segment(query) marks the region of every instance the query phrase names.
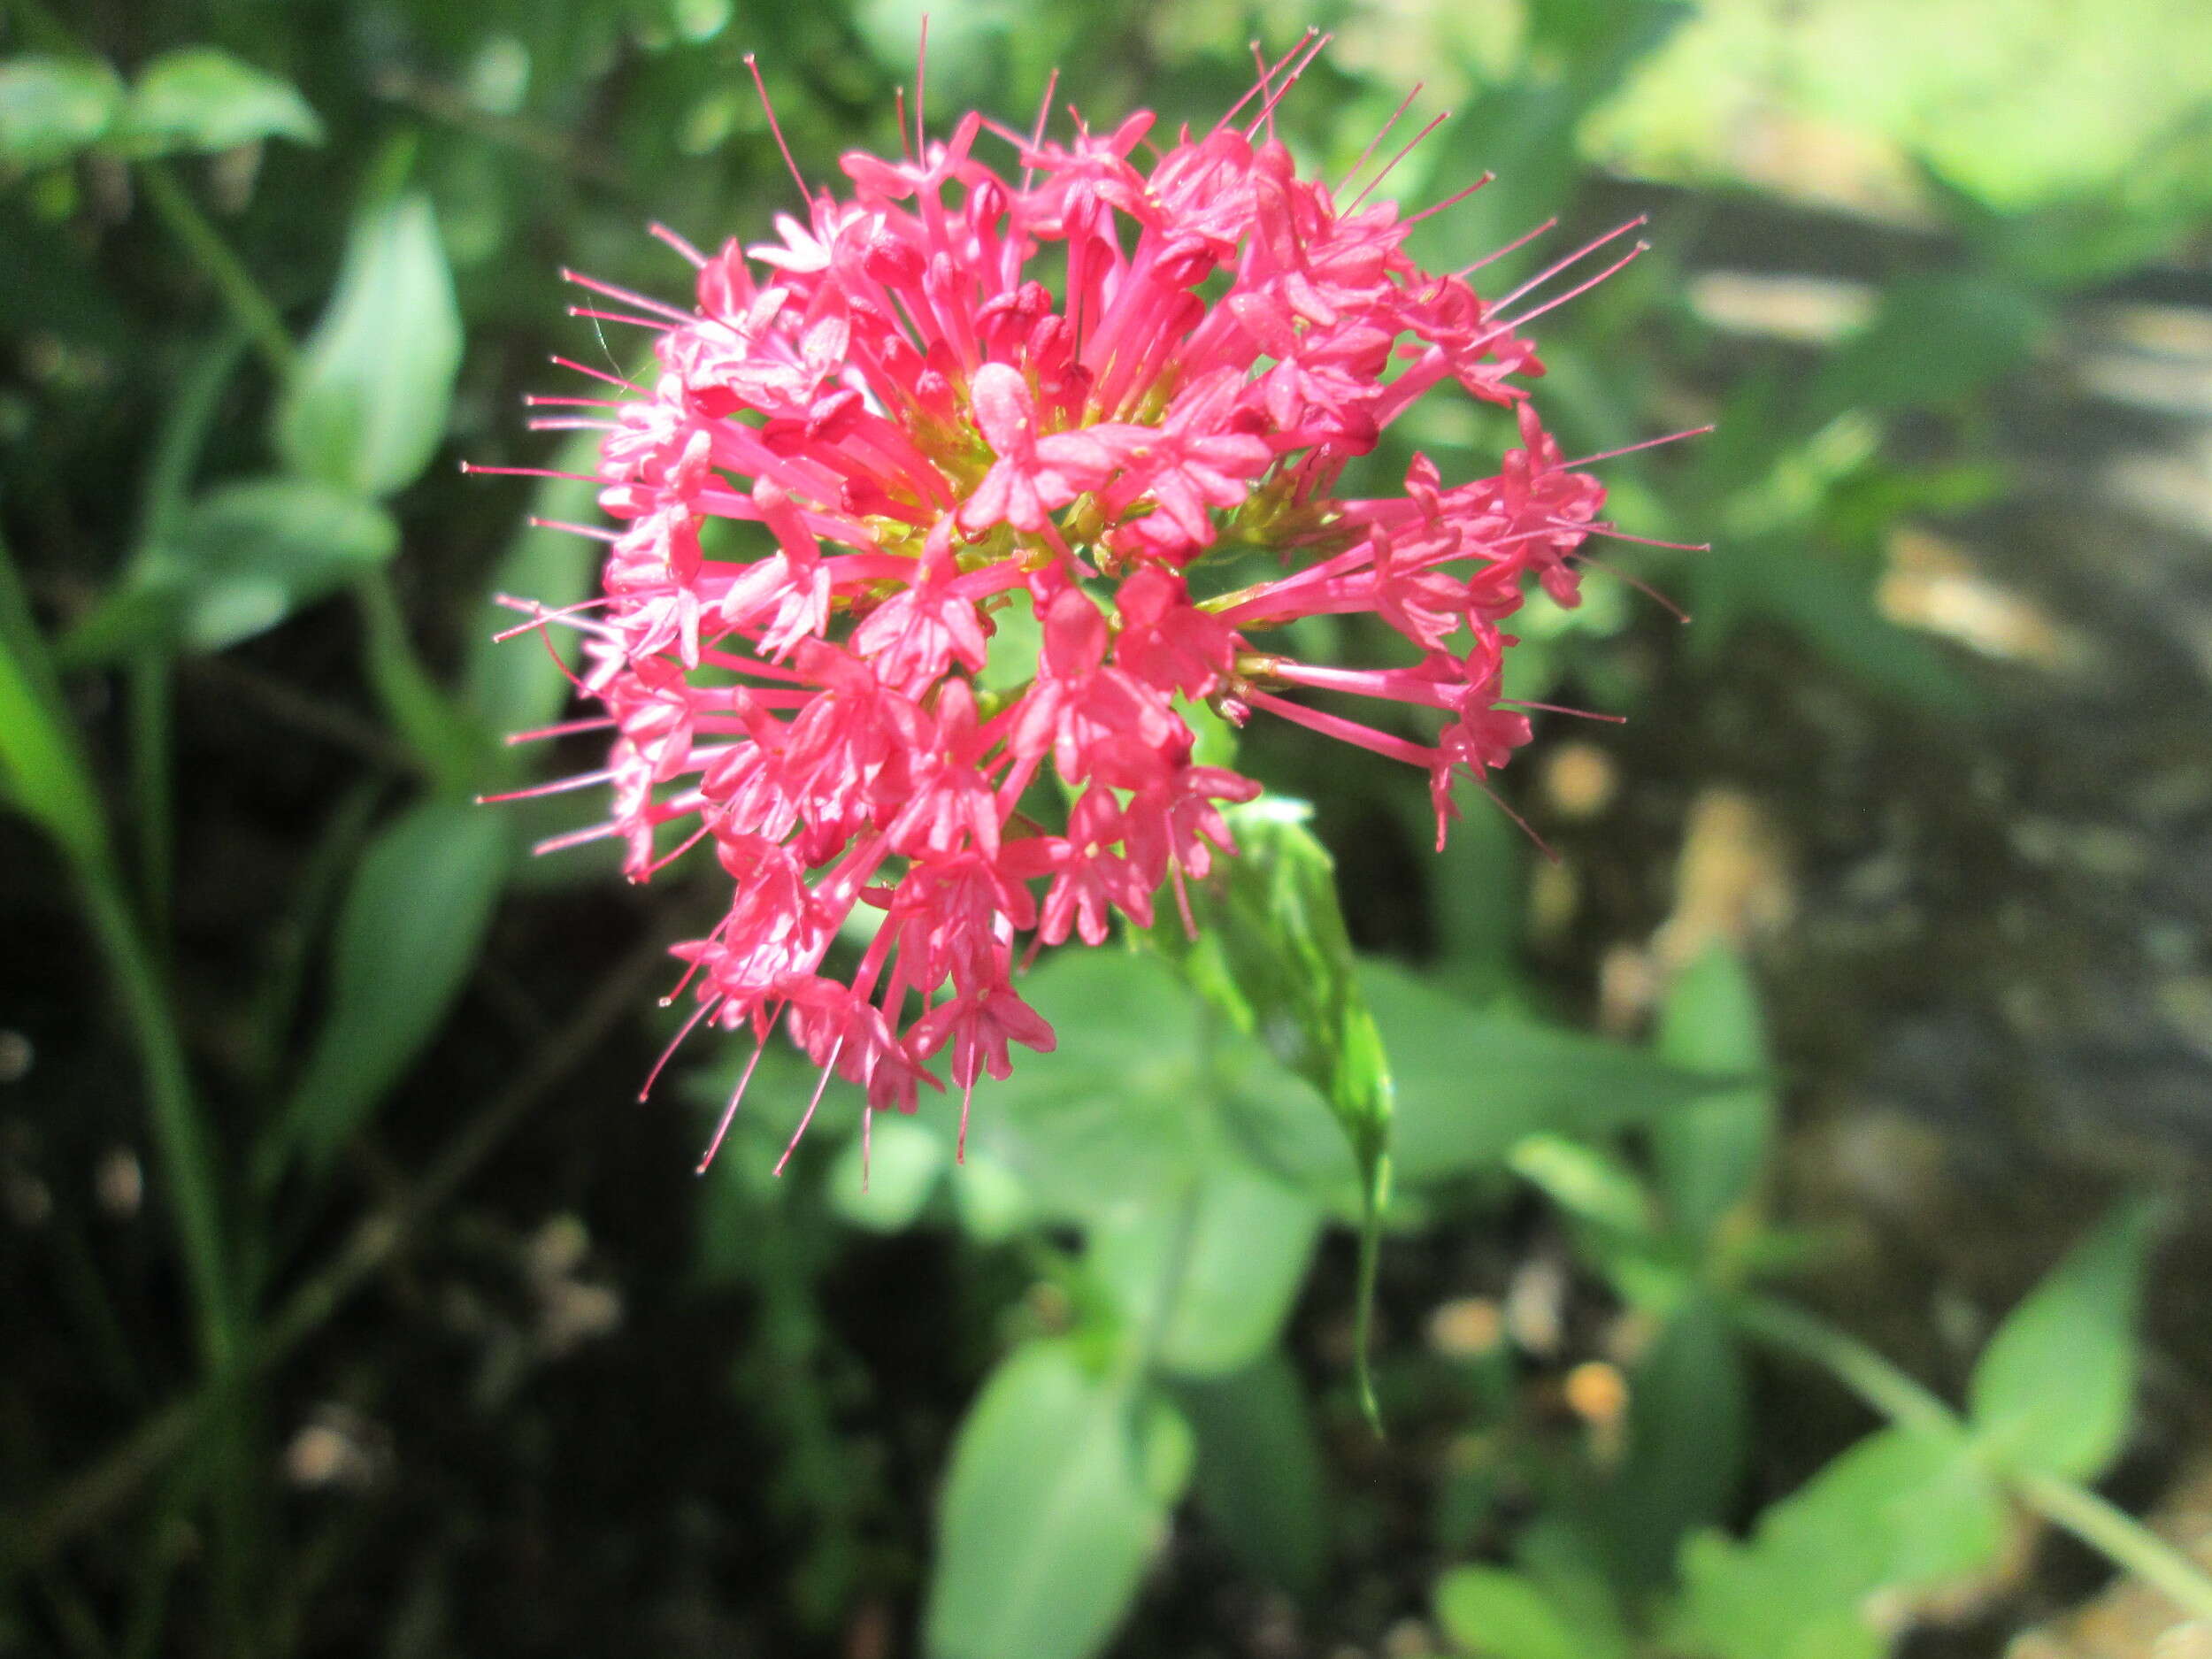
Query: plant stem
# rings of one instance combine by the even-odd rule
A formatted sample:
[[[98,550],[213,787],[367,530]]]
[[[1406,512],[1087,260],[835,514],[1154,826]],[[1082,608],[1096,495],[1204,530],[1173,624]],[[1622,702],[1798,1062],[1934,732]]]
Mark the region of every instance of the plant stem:
[[[1747,1298],[1734,1304],[1737,1322],[1749,1333],[1809,1360],[1832,1374],[1875,1410],[1894,1422],[1912,1427],[1960,1427],[1958,1415],[1941,1399],[1858,1339],[1817,1317],[1784,1303],[1763,1298]]]
[[[365,1216],[325,1268],[299,1285],[265,1323],[237,1368],[145,1417],[118,1447],[32,1512],[0,1515],[0,1569],[34,1566],[126,1504],[142,1484],[189,1447],[210,1417],[225,1407],[246,1379],[274,1365],[318,1329],[375,1272],[401,1251],[417,1229],[453,1194],[549,1089],[559,1083],[621,1018],[664,965],[668,935],[650,935],[614,967],[523,1073],[496,1095],[448,1143],[426,1173],[397,1204]]]
[[[173,721],[173,681],[172,664],[164,653],[150,652],[131,663],[127,675],[132,782],[131,803],[136,818],[142,911],[157,955],[164,954],[159,942],[166,939],[173,884],[174,823],[171,762]]]
[[[139,177],[145,194],[168,228],[216,288],[224,303],[279,380],[288,380],[298,366],[299,352],[275,306],[202,210],[162,162],[150,161],[140,165]]]
[[[196,1310],[203,1356],[211,1371],[220,1373],[231,1362],[235,1346],[228,1286],[224,1269],[220,1206],[211,1148],[191,1088],[182,1043],[163,977],[121,894],[111,866],[80,864],[79,874],[86,910],[123,997],[148,1087],[155,1139],[168,1183]]]
[[[2009,1476],[2015,1492],[2039,1514],[2169,1596],[2196,1619],[2212,1621],[2212,1576],[2199,1563],[2093,1491],[2072,1482],[2042,1473],[2018,1471]]]

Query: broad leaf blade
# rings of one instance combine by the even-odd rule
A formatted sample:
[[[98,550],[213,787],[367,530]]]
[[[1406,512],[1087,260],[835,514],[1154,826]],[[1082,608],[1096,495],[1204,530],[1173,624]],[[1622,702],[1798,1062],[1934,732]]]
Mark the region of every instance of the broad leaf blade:
[[[1674,1229],[1695,1240],[1705,1241],[1750,1202],[1774,1135],[1774,1104],[1770,1090],[1756,1086],[1719,1092],[1658,1116],[1649,1129],[1655,1173]],[[1745,964],[1724,947],[1716,942],[1681,974],[1663,1008],[1655,1047],[1659,1058],[1685,1070],[1762,1075],[1770,1067],[1757,994]]]
[[[276,412],[275,446],[289,466],[306,476],[374,497],[390,495],[415,480],[434,454],[443,434],[462,348],[461,324],[445,254],[427,197],[414,193],[369,210],[355,225],[335,293]]]
[[[271,138],[285,138],[306,144],[320,144],[324,129],[316,115],[291,83],[245,63],[216,48],[202,45],[172,50],[154,59],[139,73],[115,132],[115,142],[127,156],[147,157],[179,151],[218,151]]]
[[[1094,1373],[1070,1340],[1034,1343],[1015,1353],[989,1380],[961,1431],[954,1450],[926,1618],[926,1647],[933,1659],[1080,1659],[1099,1650],[1125,1614],[1179,1487],[1171,1423],[1162,1402],[1146,1401],[1127,1379]]]
[[[2092,1479],[2117,1455],[2127,1435],[2140,1358],[2135,1330],[2156,1209],[2150,1202],[2138,1200],[2124,1203],[2069,1255],[2007,1318],[1982,1355],[1970,1380],[1969,1401],[1974,1432],[2004,1462],[2070,1479]]]
[[[50,166],[68,160],[106,134],[122,104],[122,86],[106,63],[88,58],[27,54],[0,61],[0,164],[26,169]]]
[[[396,553],[399,530],[384,510],[356,495],[316,481],[269,477],[220,486],[192,504],[132,566],[126,580],[73,631],[64,647],[72,664],[117,661],[142,649],[217,652],[266,632]]]

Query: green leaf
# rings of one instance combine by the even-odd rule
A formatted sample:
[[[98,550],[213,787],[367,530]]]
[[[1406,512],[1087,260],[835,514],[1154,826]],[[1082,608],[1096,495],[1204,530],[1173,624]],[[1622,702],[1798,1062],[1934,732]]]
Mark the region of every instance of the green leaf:
[[[857,1134],[846,1142],[828,1176],[831,1207],[846,1221],[872,1232],[897,1233],[914,1225],[950,1163],[950,1148],[934,1128],[918,1120],[895,1114],[876,1114],[865,1154]]]
[[[1259,1038],[1282,1064],[1319,1090],[1348,1139],[1359,1171],[1363,1209],[1359,1351],[1363,1394],[1367,1328],[1381,1217],[1388,1195],[1392,1081],[1382,1041],[1358,981],[1336,889],[1333,860],[1305,825],[1310,812],[1301,803],[1268,797],[1226,812],[1240,851],[1189,889],[1197,937],[1190,939],[1171,918],[1153,929],[1148,939],[1241,1032]]]
[[[121,84],[107,64],[96,58],[28,54],[0,61],[0,160],[20,169],[50,166],[68,160],[106,134],[122,102]]]
[[[1836,349],[1808,388],[1810,405],[1823,415],[1860,408],[1885,411],[1951,404],[1983,390],[2026,358],[2049,321],[2045,309],[2030,296],[1979,274],[1949,273],[1899,281],[1887,290],[1873,319]]]
[[[324,130],[316,115],[289,82],[264,72],[211,46],[194,46],[166,52],[140,72],[114,133],[117,148],[135,159],[180,151],[218,151],[270,138],[286,138],[307,144],[320,144]]]
[[[1011,1356],[987,1383],[955,1441],[926,1615],[926,1649],[935,1659],[1081,1659],[1100,1650],[1133,1599],[1145,1562],[1161,1540],[1179,1487],[1177,1440],[1187,1449],[1188,1433],[1164,1402],[1143,1398],[1129,1379],[1094,1373],[1071,1340],[1032,1343]]]
[[[1977,1363],[1968,1388],[1973,1432],[2004,1463],[2071,1479],[2090,1480],[2108,1465],[2126,1440],[2140,1359],[2136,1327],[2156,1209],[2149,1201],[2125,1202],[2070,1253],[2003,1323]]]
[[[1276,1349],[1233,1375],[1182,1385],[1176,1394],[1196,1433],[1195,1498],[1212,1529],[1249,1570],[1294,1594],[1310,1597],[1319,1591],[1325,1568],[1329,1533],[1323,1459],[1302,1389],[1290,1363]]]
[[[269,478],[222,485],[192,503],[131,566],[123,582],[72,632],[64,647],[71,663],[111,662],[146,649],[211,653],[257,636],[394,555],[399,541],[397,527],[382,508],[346,491],[299,479]]]
[[[1438,1582],[1435,1596],[1437,1618],[1456,1648],[1496,1659],[1593,1659],[1593,1647],[1538,1585],[1517,1572],[1494,1567],[1464,1566],[1448,1571]]]
[[[435,1033],[469,975],[512,857],[508,826],[493,808],[434,800],[408,810],[373,838],[355,874],[339,915],[334,946],[329,1011],[287,1107],[281,1153],[297,1149],[314,1171],[324,1169]]]
[[[462,349],[461,324],[447,262],[428,198],[414,193],[367,210],[356,223],[333,298],[275,414],[275,447],[289,466],[304,475],[369,495],[388,495],[415,480],[434,454],[443,434]]]
[[[1126,1318],[1134,1327],[1154,1333],[1150,1357],[1164,1369],[1187,1376],[1220,1376],[1240,1370],[1273,1346],[1305,1275],[1321,1217],[1311,1200],[1263,1173],[1230,1164],[1208,1171],[1179,1202],[1164,1192],[1143,1209],[1111,1218],[1093,1230],[1088,1262],[1114,1291]]]
[[[1655,1117],[1648,1129],[1655,1175],[1674,1230],[1693,1240],[1704,1242],[1749,1203],[1770,1149],[1774,1133],[1774,1104],[1770,1091],[1756,1087],[1722,1091]],[[1686,1069],[1721,1073],[1764,1074],[1770,1066],[1756,987],[1742,961],[1717,941],[1680,973],[1662,1010],[1655,1049],[1661,1059]]]
[[[1689,1540],[1681,1560],[1684,1587],[1675,1644],[1732,1659],[1872,1659],[1888,1646],[1868,1617],[1885,1596],[1930,1590],[1986,1568],[2001,1549],[2007,1515],[2002,1493],[1966,1437],[1954,1429],[1932,1427],[1885,1429],[1852,1448],[1794,1494],[1766,1511],[1747,1544],[1708,1531]]]
[[[7,551],[0,547],[0,780],[12,804],[36,820],[82,864],[96,867],[106,864],[111,854],[103,808],[86,766],[45,647]]]
[[[1694,1529],[1715,1525],[1729,1512],[1742,1482],[1748,1447],[1749,1389],[1732,1321],[1709,1296],[1694,1295],[1678,1305],[1631,1373],[1627,1453],[1601,1496],[1617,1560],[1634,1581],[1647,1587],[1663,1583],[1673,1566],[1681,1540]]]
[[[1641,1051],[1501,1010],[1478,1010],[1440,992],[1402,968],[1371,959],[1361,964],[1360,979],[1392,1058],[1395,1093],[1393,1163],[1408,1182],[1429,1181],[1499,1166],[1517,1144],[1533,1134],[1593,1135],[1608,1129],[1647,1121],[1736,1080],[1732,1075],[1686,1071]]]

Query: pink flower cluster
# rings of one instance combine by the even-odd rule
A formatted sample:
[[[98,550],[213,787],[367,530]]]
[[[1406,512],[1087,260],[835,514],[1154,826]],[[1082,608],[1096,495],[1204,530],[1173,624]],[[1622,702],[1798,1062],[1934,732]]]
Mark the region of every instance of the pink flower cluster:
[[[1016,989],[1017,940],[1102,941],[1114,912],[1148,926],[1158,892],[1234,849],[1218,803],[1254,798],[1256,781],[1196,760],[1186,708],[1202,703],[1240,725],[1256,709],[1426,769],[1442,834],[1455,771],[1480,779],[1529,738],[1526,714],[1500,699],[1503,631],[1532,579],[1572,604],[1577,549],[1598,526],[1602,488],[1563,462],[1519,383],[1543,372],[1519,326],[1607,273],[1519,314],[1409,260],[1398,208],[1300,177],[1270,118],[1303,62],[1275,65],[1230,118],[1155,147],[1149,114],[1064,141],[1005,130],[973,114],[899,160],[847,155],[848,194],[808,191],[805,219],[779,217],[780,241],[703,256],[660,232],[697,266],[695,306],[685,310],[591,283],[627,310],[590,312],[658,330],[657,380],[555,424],[603,425],[600,502],[613,519],[602,598],[565,618],[587,635],[582,687],[606,713],[555,729],[611,728],[610,784],[611,817],[572,837],[618,836],[638,881],[704,840],[733,884],[729,912],[708,936],[678,947],[699,1021],[767,1037],[778,1021],[817,1066],[864,1087],[869,1109],[910,1110],[941,1064],[966,1103],[979,1076],[1007,1077],[1011,1043],[1048,1050],[1054,1033]],[[1449,484],[1417,457],[1398,495],[1340,498],[1337,480],[1417,400],[1447,382],[1517,416],[1520,442],[1493,475]],[[1406,665],[1363,671],[1301,662],[1255,640],[1302,617],[1373,613],[1411,648]],[[1438,710],[1441,730],[1425,744],[1293,700],[1308,688]],[[1026,607],[1042,642],[1032,663],[981,679],[1002,622]],[[1279,574],[1225,593],[1213,573],[1225,555],[1272,551]],[[1010,146],[1018,177],[976,157],[987,133]],[[825,967],[841,931],[856,939],[849,973]],[[881,911],[873,931],[848,929],[860,905]]]

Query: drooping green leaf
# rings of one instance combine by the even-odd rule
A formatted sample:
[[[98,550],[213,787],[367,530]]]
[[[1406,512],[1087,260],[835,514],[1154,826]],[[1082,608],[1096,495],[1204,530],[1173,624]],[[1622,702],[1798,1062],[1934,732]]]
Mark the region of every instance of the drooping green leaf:
[[[1949,1584],[1991,1564],[2002,1547],[2006,1513],[2001,1492],[1967,1436],[1947,1427],[1889,1428],[1867,1438],[1829,1465],[1800,1491],[1767,1510],[1747,1543],[1709,1531],[1692,1539],[1684,1548],[1676,1645],[1725,1659],[1868,1659],[1886,1650],[1886,1638],[1871,1621],[1885,1592],[1899,1596]]]
[[[1323,1459],[1302,1389],[1292,1367],[1278,1349],[1231,1376],[1183,1384],[1176,1393],[1196,1435],[1195,1498],[1209,1525],[1249,1569],[1294,1594],[1310,1595],[1319,1589],[1325,1567],[1329,1533]]]
[[[1533,1581],[1510,1570],[1483,1566],[1463,1566],[1448,1571],[1438,1582],[1434,1599],[1438,1621],[1458,1650],[1494,1659],[1594,1659],[1594,1647]]]
[[[132,157],[148,157],[180,151],[217,151],[274,137],[318,145],[324,136],[320,121],[290,82],[247,64],[216,48],[202,45],[179,49],[157,57],[138,74],[115,130],[114,143]]]
[[[2092,1479],[2117,1455],[2127,1437],[2140,1359],[2136,1327],[2156,1211],[2152,1202],[2138,1200],[2121,1204],[2012,1311],[1983,1353],[1970,1379],[1969,1400],[1973,1431],[1983,1444],[2003,1463],[2070,1479]]]
[[[1010,1356],[987,1383],[956,1438],[944,1497],[937,1559],[933,1565],[925,1623],[926,1651],[936,1659],[1084,1659],[1100,1650],[1125,1612],[1188,1468],[1188,1432],[1162,1400],[1147,1397],[1126,1378],[1094,1372],[1071,1340],[1032,1343]]]
[[[0,164],[27,170],[65,162],[107,133],[122,103],[121,85],[107,63],[90,58],[27,54],[0,61]]]
[[[1648,1129],[1655,1175],[1673,1229],[1694,1240],[1706,1241],[1748,1202],[1767,1159],[1774,1133],[1774,1106],[1770,1090],[1753,1087],[1718,1092],[1659,1115]],[[1662,1011],[1655,1048],[1661,1058],[1683,1069],[1720,1073],[1763,1074],[1770,1065],[1755,987],[1742,962],[1717,942],[1685,970],[1671,988]]]
[[[395,554],[398,530],[384,510],[356,495],[305,479],[266,478],[222,485],[189,505],[134,563],[118,588],[78,625],[65,644],[72,663],[111,662],[143,649],[219,651],[265,632]]]
[[[1402,968],[1371,959],[1360,966],[1360,978],[1392,1058],[1394,1083],[1394,1164],[1408,1182],[1430,1181],[1500,1165],[1515,1146],[1533,1134],[1592,1135],[1609,1128],[1647,1121],[1735,1080],[1728,1075],[1686,1071],[1644,1052],[1507,1011],[1476,1009],[1447,995]]]
[[[296,1149],[312,1170],[325,1168],[436,1033],[474,962],[512,853],[508,827],[494,809],[435,799],[411,808],[374,836],[355,874],[337,919],[328,1011],[286,1109],[283,1151]]]
[[[412,194],[369,208],[355,224],[335,292],[277,410],[274,435],[277,449],[293,470],[338,487],[375,496],[388,495],[413,481],[435,451],[443,434],[462,348],[461,325],[445,254],[428,198]]]
[[[1210,1169],[1183,1196],[1163,1191],[1145,1208],[1108,1219],[1092,1230],[1089,1261],[1110,1286],[1131,1325],[1149,1334],[1150,1357],[1164,1370],[1191,1377],[1217,1377],[1240,1370],[1273,1345],[1306,1273],[1321,1216],[1311,1200],[1269,1176],[1233,1163]]]

